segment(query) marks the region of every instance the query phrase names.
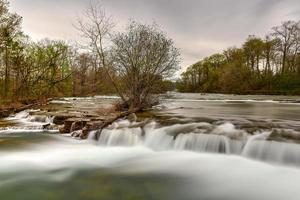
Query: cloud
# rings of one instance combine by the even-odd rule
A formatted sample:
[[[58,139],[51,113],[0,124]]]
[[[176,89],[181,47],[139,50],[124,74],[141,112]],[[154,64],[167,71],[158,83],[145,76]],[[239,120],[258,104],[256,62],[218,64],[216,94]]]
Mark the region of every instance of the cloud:
[[[182,65],[186,66],[191,64],[210,54],[219,52],[230,46],[241,45],[248,35],[252,34],[263,36],[269,31],[271,27],[280,24],[282,20],[292,19],[295,20],[300,17],[299,13],[300,7],[298,0],[191,0],[102,0],[101,2],[110,14],[114,16],[116,22],[124,26],[129,19],[134,19],[142,22],[151,23],[155,21],[159,24],[162,29],[167,32],[169,36],[173,38],[176,44],[182,50],[183,61]],[[24,17],[24,30],[31,35],[36,38],[48,37],[56,39],[65,39],[70,40],[78,39],[78,34],[72,25],[75,21],[78,14],[82,11],[89,0],[14,0],[11,4],[12,8]]]

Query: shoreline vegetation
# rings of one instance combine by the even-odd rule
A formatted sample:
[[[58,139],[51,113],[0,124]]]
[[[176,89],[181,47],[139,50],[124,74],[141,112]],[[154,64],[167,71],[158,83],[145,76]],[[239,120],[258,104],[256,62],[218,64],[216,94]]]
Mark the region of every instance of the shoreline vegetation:
[[[129,21],[126,30],[117,32],[113,30],[116,25],[111,16],[107,15],[104,8],[95,2],[91,2],[85,11],[77,20],[76,28],[82,38],[81,45],[78,40],[75,45],[62,41],[46,39],[36,42],[32,41],[29,36],[25,35],[22,30],[22,17],[9,11],[9,2],[5,0],[0,0],[0,42],[2,47],[0,51],[0,98],[3,103],[3,113],[14,111],[22,107],[21,100],[33,99],[37,101],[41,99],[57,98],[67,96],[82,96],[115,93],[121,98],[120,102],[111,108],[115,115],[115,120],[122,116],[126,116],[138,111],[149,108],[157,102],[155,95],[167,91],[172,84],[169,80],[179,68],[180,54],[173,41],[154,23],[150,25],[137,22],[133,20]],[[108,118],[100,128],[109,125],[114,118]]]
[[[181,77],[177,84],[178,91],[183,92],[226,93],[224,94],[253,94],[276,95],[300,95],[300,21],[285,21],[280,25],[272,28],[271,33],[262,38],[258,37],[254,35],[250,35],[240,48],[235,47],[231,47],[223,52],[212,55],[188,67],[186,71],[180,75]]]

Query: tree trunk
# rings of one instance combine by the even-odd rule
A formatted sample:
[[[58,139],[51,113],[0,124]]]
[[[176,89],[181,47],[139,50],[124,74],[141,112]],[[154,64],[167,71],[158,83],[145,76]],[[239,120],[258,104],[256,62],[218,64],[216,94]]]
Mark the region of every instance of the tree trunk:
[[[9,67],[8,54],[8,48],[6,45],[5,50],[5,74],[4,89],[4,96],[6,99],[8,95],[9,85],[9,80],[10,76],[9,78],[10,71]]]

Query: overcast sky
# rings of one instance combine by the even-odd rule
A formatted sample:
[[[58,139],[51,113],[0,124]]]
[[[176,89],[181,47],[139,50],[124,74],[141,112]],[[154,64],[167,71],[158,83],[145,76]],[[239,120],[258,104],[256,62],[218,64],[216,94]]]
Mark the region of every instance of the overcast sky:
[[[300,4],[299,0],[101,0],[102,4],[106,8],[107,12],[114,16],[115,21],[122,27],[127,23],[128,19],[134,19],[141,22],[152,23],[154,20],[175,42],[177,47],[181,49],[182,57],[182,66],[185,67],[193,63],[210,54],[220,52],[230,46],[238,46],[250,35],[254,34],[262,37],[270,31],[271,27],[278,25],[285,20],[300,20]],[[47,37],[53,39],[75,40],[78,39],[78,34],[73,25],[76,21],[77,16],[83,11],[90,0],[10,0],[11,4],[11,10],[23,16],[23,31],[36,39],[41,39]]]

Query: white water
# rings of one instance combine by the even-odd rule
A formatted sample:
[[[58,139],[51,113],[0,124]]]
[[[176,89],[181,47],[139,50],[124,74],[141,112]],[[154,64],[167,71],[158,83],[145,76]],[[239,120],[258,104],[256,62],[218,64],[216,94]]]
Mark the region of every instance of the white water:
[[[190,151],[239,155],[245,157],[270,163],[284,165],[288,165],[300,167],[300,145],[298,144],[270,141],[268,141],[272,130],[259,132],[256,132],[255,135],[251,135],[245,131],[237,128],[231,123],[227,122],[216,125],[202,122],[198,123],[177,124],[169,126],[165,126],[161,127],[158,123],[154,122],[149,123],[143,127],[129,128],[137,125],[136,121],[132,123],[126,120],[123,120],[116,123],[112,124],[110,128],[103,130],[97,143],[100,146],[112,147],[120,146],[124,147],[143,146],[158,151],[174,150],[179,151],[185,150]],[[0,130],[0,134],[21,133],[33,133],[46,132],[41,128],[46,124],[52,124],[53,117],[42,115],[29,115],[29,113],[34,113],[34,109],[27,111],[23,111],[6,119],[16,121],[22,124],[22,126],[12,127]],[[276,134],[280,136],[286,136],[298,138],[300,134],[299,132],[290,130],[277,130]],[[92,132],[89,137],[91,141],[94,137],[95,132]],[[47,133],[57,132],[57,130],[48,130]],[[70,128],[75,130],[75,124]]]
[[[38,124],[38,125],[50,123],[53,123],[53,116],[41,115],[30,115],[30,113],[38,112],[41,110],[26,110],[18,113],[7,118],[5,119],[9,121],[14,121],[22,123],[26,125]]]
[[[57,129],[49,130],[43,130],[43,126],[48,124],[53,125],[53,121],[54,117],[53,116],[41,115],[30,115],[30,113],[32,113],[40,111],[41,110],[27,110],[20,112],[5,119],[7,122],[11,121],[17,124],[14,126],[7,127],[0,129],[0,134],[21,133],[30,133],[47,132],[54,133],[59,131]]]
[[[300,196],[299,184],[300,176],[300,145],[292,142],[283,140],[284,142],[269,141],[272,129],[262,129],[251,134],[235,125],[230,121],[224,120],[208,123],[194,123],[178,124],[163,126],[156,122],[150,123],[140,128],[129,128],[137,124],[124,120],[114,124],[110,128],[103,131],[98,141],[93,140],[95,132],[91,133],[88,141],[79,141],[66,137],[52,135],[55,141],[29,144],[24,148],[13,150],[0,150],[0,194],[8,187],[21,183],[25,189],[28,181],[42,180],[46,182],[64,182],[72,178],[77,170],[86,170],[103,168],[112,170],[118,174],[123,173],[128,174],[171,175],[178,178],[173,181],[178,182],[182,188],[174,188],[174,193],[179,192],[178,199],[191,200],[199,199],[224,200],[298,200]],[[42,125],[49,123],[52,119],[45,116],[29,116],[27,111],[11,117],[9,120],[20,122],[21,126],[0,132],[0,145],[2,140],[1,133],[24,133],[41,132]],[[281,129],[276,133],[278,137],[299,138],[299,130]],[[254,112],[260,112],[260,108]],[[201,112],[205,114],[201,107]]]
[[[270,163],[295,166],[300,167],[300,145],[298,144],[268,141],[271,132],[266,131],[262,132],[257,132],[252,136],[248,134],[245,131],[236,129],[234,125],[229,123],[218,125],[213,128],[213,124],[203,123],[177,124],[176,125],[160,127],[157,123],[153,122],[142,128],[128,128],[131,125],[135,125],[127,121],[123,121],[114,124],[108,129],[103,130],[97,143],[101,146],[111,147],[112,146],[143,146],[158,151],[173,150],[180,151],[185,150],[197,152],[219,153],[226,154],[233,154]],[[95,132],[90,134],[90,139],[93,139]],[[124,127],[126,124],[128,127]]]
[[[168,151],[158,152],[142,146],[129,147],[113,147],[105,148],[85,142],[59,138],[59,141],[41,145],[33,145],[28,149],[16,152],[1,152],[0,155],[0,193],[3,188],[22,182],[26,185],[26,181],[40,179],[52,182],[61,182],[71,178],[73,174],[76,170],[83,169],[109,168],[118,173],[133,174],[164,174],[179,177],[177,180],[181,183],[181,188],[176,192],[181,192],[182,199],[192,200],[193,199],[251,200],[255,199],[268,200],[297,200],[300,195],[299,185],[300,175],[300,170],[273,166],[250,160],[237,156],[230,156],[214,154],[202,154],[184,151]],[[60,169],[69,169],[62,171]]]

